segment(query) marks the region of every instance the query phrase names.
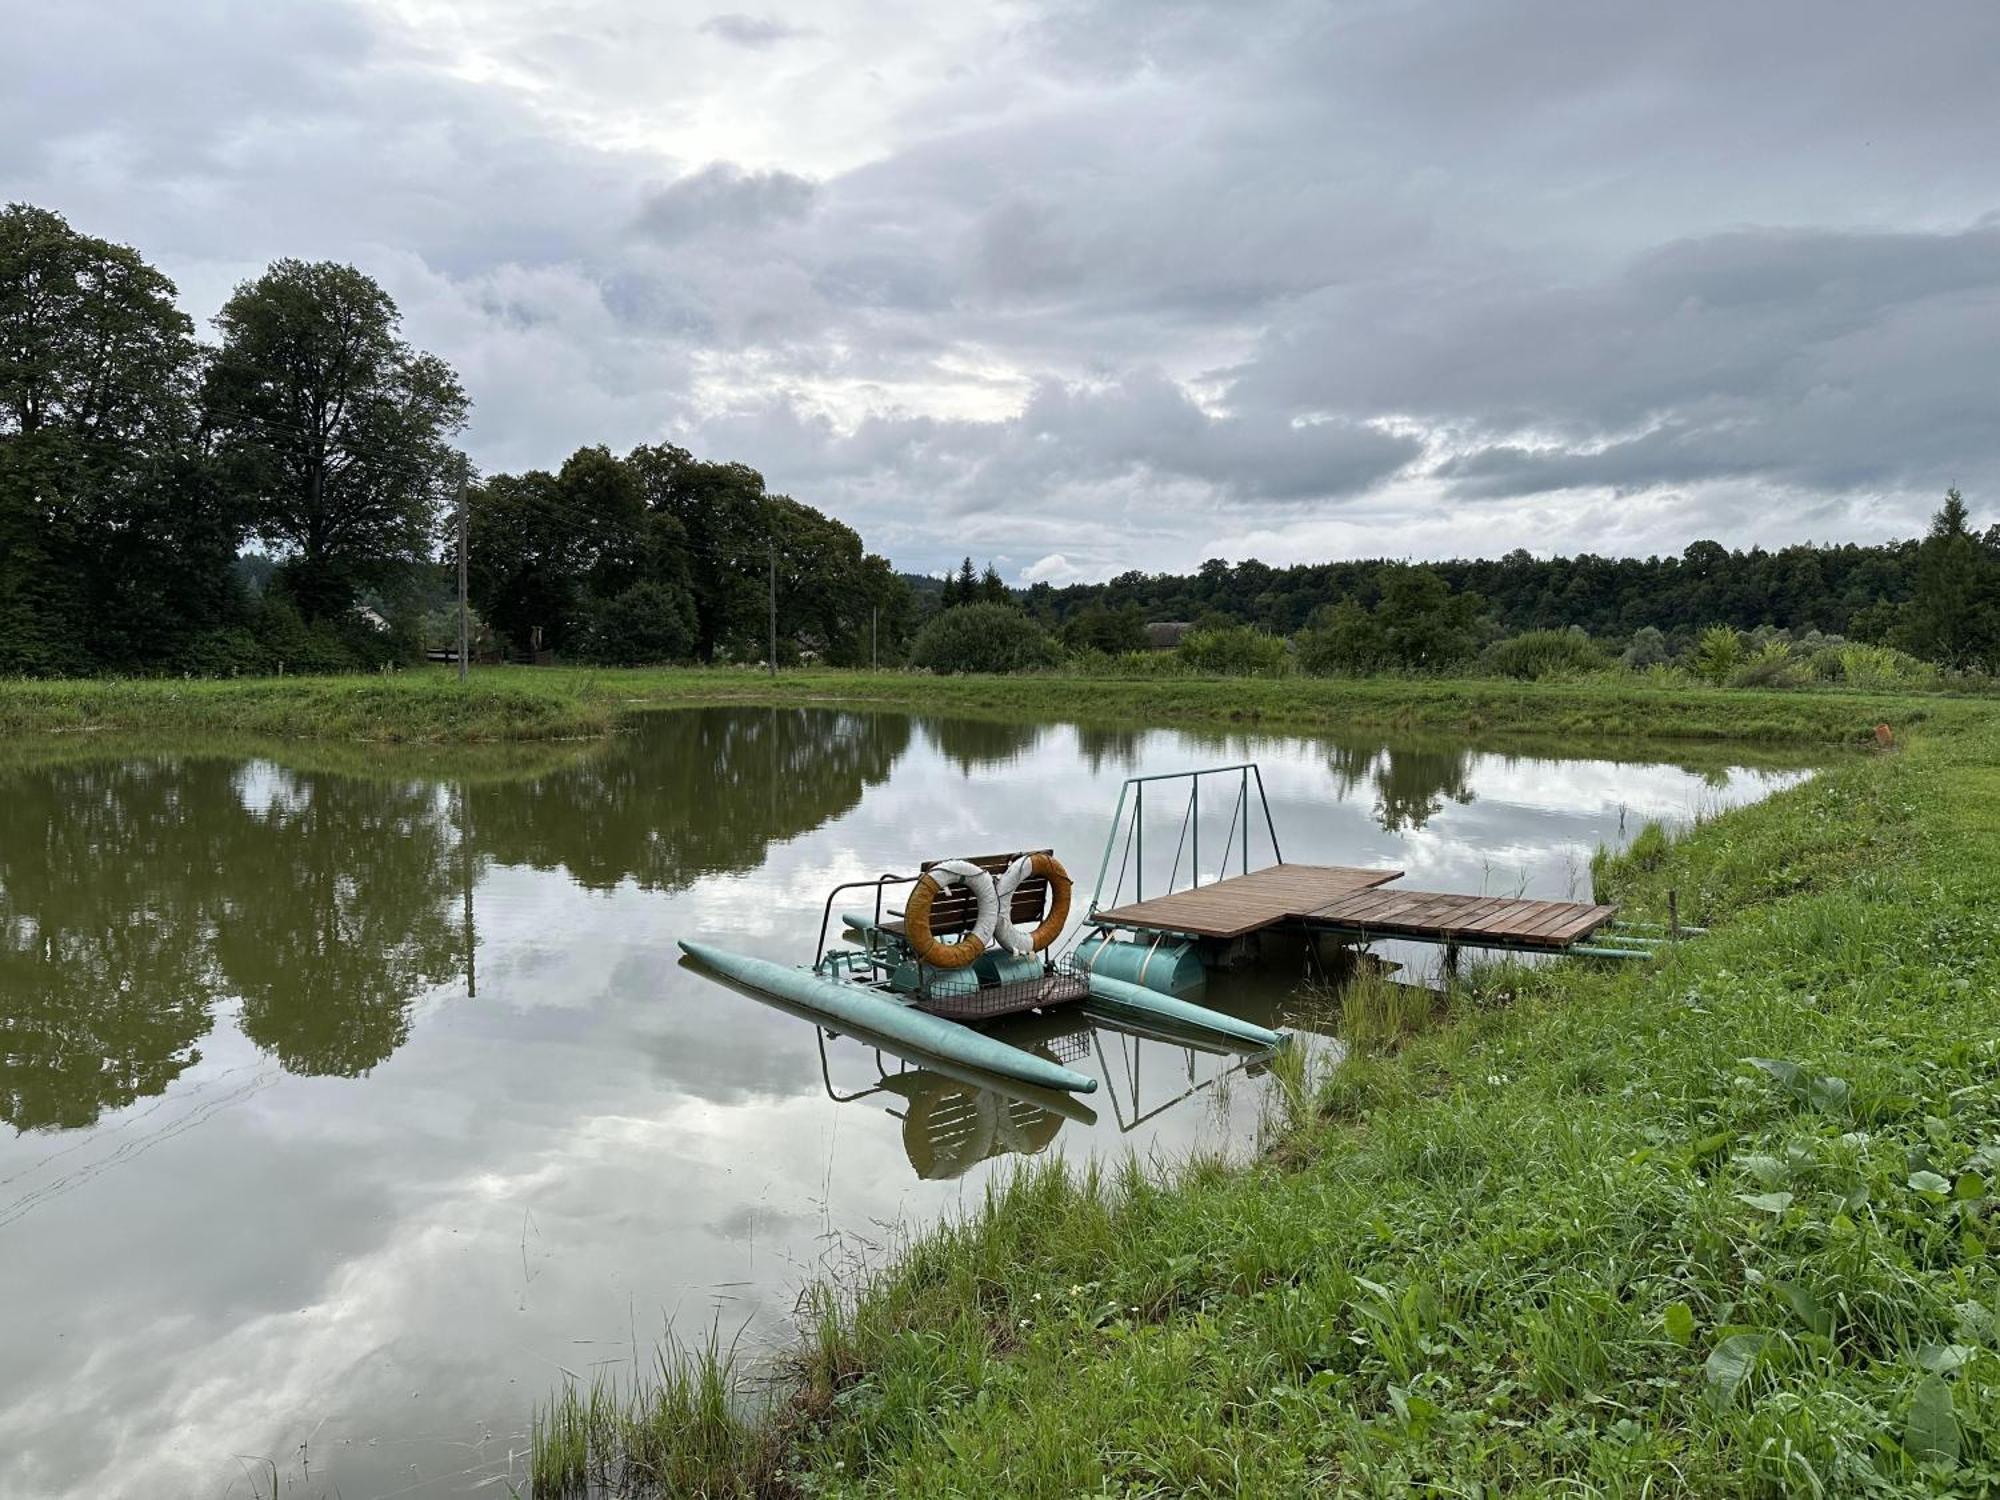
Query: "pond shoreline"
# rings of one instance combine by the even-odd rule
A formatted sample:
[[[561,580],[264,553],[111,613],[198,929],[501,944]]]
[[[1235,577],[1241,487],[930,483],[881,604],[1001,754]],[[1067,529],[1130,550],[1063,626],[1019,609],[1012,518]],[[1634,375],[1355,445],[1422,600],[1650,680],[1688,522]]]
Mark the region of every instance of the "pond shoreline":
[[[1484,679],[1117,679],[1058,674],[1011,677],[953,677],[814,670],[769,675],[741,669],[482,668],[463,687],[443,669],[374,676],[216,680],[115,679],[0,683],[0,739],[86,737],[113,733],[440,745],[601,739],[650,709],[721,704],[879,706],[965,716],[1047,717],[1094,725],[1148,727],[1210,726],[1288,732],[1343,729],[1599,741],[1672,740],[1804,745],[1860,744],[1883,722],[1899,734],[1917,726],[1975,723],[1990,711],[1984,700],[1946,695],[1656,688],[1608,679],[1546,684]]]
[[[1449,993],[1440,1018],[1278,1093],[1289,1119],[1274,1152],[1247,1170],[1196,1161],[1170,1182],[1025,1167],[965,1221],[918,1232],[893,1265],[859,1288],[811,1290],[787,1395],[759,1415],[718,1349],[670,1365],[674,1378],[622,1402],[565,1394],[536,1426],[534,1494],[583,1494],[594,1479],[631,1494],[1261,1493],[1537,1485],[1690,1491],[1933,1486],[2000,1440],[2000,1281],[1987,1244],[2000,1199],[2000,1108],[1990,1039],[2000,1018],[2000,932],[1989,899],[2000,865],[2000,721],[1990,712],[1834,769],[1603,871],[1632,917],[1659,915],[1673,889],[1683,918],[1714,929],[1656,967],[1484,968]]]

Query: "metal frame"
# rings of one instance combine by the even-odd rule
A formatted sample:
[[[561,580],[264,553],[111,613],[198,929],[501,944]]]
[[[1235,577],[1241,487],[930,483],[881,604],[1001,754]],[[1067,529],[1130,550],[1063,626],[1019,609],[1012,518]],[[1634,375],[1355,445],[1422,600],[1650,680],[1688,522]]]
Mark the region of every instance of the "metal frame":
[[[1199,856],[1199,795],[1202,777],[1236,775],[1240,781],[1229,830],[1225,832],[1223,858],[1215,879],[1227,878],[1231,837],[1241,819],[1240,873],[1249,874],[1251,840],[1249,795],[1253,777],[1275,864],[1284,863],[1259,764],[1246,762],[1222,766],[1130,777],[1123,782],[1104,848],[1087,915],[1094,917],[1103,905],[1104,883],[1120,829],[1126,827],[1128,797],[1131,804],[1128,850],[1134,854],[1135,901],[1143,900],[1144,849],[1143,830],[1145,788],[1148,783],[1182,780],[1190,782],[1190,794],[1181,837],[1176,846],[1174,872],[1169,878],[1169,895],[1177,879],[1182,844],[1189,847],[1192,884],[1197,887],[1202,883]],[[1114,889],[1114,899],[1122,887],[1122,864],[1119,887]]]
[[[813,966],[814,973],[821,972],[827,953],[826,941],[835,899],[844,891],[871,887],[875,891],[874,928],[879,933],[883,916],[883,892],[885,887],[894,884],[914,883],[920,876],[886,873],[871,880],[867,879],[851,881],[837,885],[830,890],[824,905]],[[870,934],[868,952],[872,958],[876,952],[875,936]]]

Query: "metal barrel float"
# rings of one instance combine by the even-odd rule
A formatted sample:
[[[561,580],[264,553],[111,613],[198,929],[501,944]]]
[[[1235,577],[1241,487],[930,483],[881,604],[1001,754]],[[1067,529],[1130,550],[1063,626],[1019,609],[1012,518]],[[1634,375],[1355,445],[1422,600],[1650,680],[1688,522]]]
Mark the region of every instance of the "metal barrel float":
[[[1087,972],[1180,997],[1199,991],[1206,984],[1207,972],[1195,943],[1163,939],[1139,941],[1117,940],[1100,931],[1084,938],[1075,949],[1076,960]]]
[[[850,1027],[979,1070],[1050,1089],[1087,1094],[1097,1090],[1097,1080],[952,1021],[917,1010],[864,989],[831,981],[809,972],[684,939],[678,944],[685,953],[719,974],[792,1004],[833,1027]]]

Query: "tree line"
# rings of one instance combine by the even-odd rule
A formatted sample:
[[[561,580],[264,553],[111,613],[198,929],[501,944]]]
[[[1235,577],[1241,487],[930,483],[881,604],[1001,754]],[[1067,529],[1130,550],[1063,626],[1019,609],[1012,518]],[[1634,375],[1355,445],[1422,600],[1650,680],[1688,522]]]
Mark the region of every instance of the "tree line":
[[[1003,608],[976,578],[969,559],[943,582],[920,581],[941,608],[915,636],[914,663],[944,671],[1022,670],[1068,658],[1073,666],[1269,676],[1480,670],[1518,678],[1588,672],[1613,666],[1680,669],[1701,680],[1780,686],[1819,681],[1914,682],[1926,673],[2000,674],[2000,524],[1978,533],[1959,491],[1952,489],[1922,538],[1886,544],[1732,551],[1699,541],[1675,559],[1535,558],[1520,549],[1500,559],[1424,564],[1371,560],[1274,568],[1257,561],[1210,561],[1193,575],[1126,573],[1104,584],[1012,590]]]
[[[1889,644],[1907,643],[1920,655],[1952,667],[1992,659],[2000,560],[2000,524],[1976,534],[1962,500],[1953,490],[1927,537],[1872,546],[1799,544],[1776,550],[1729,550],[1712,541],[1694,541],[1678,557],[1616,558],[1590,555],[1538,558],[1519,548],[1497,559],[1466,559],[1412,566],[1381,559],[1273,567],[1253,559],[1234,564],[1211,559],[1190,575],[1124,573],[1106,583],[1031,587],[1022,598],[1029,611],[1059,631],[1131,644],[1133,620],[1243,625],[1286,637],[1326,620],[1333,610],[1398,612],[1413,590],[1437,602],[1470,597],[1499,636],[1572,628],[1622,648],[1643,628],[1686,639],[1715,624],[1746,632],[1768,627]]]
[[[472,405],[450,365],[404,341],[394,300],[354,266],[284,259],[236,287],[202,342],[171,281],[132,249],[79,231],[51,210],[15,203],[0,211],[0,675],[361,669],[421,657],[425,633],[448,640],[455,500],[466,494],[473,598],[495,643],[601,662],[762,660],[771,649],[774,604],[778,657],[855,664],[901,653],[914,605],[908,585],[847,526],[765,487],[756,470],[653,444],[618,458],[602,447],[582,447],[556,471],[476,476],[454,444]]]

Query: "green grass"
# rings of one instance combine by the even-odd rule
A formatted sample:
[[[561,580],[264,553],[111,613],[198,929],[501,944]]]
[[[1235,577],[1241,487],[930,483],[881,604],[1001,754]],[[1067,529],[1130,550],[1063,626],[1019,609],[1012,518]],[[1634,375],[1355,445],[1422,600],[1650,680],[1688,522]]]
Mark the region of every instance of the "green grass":
[[[669,1337],[661,1346],[655,1376],[633,1391],[603,1378],[585,1388],[573,1383],[535,1419],[532,1431],[530,1490],[535,1496],[640,1493],[718,1497],[756,1496],[773,1485],[782,1456],[776,1428],[746,1420],[734,1348],[724,1348],[713,1329],[704,1346],[690,1352]]]
[[[1831,744],[1861,742],[1883,721],[1897,729],[1973,722],[1989,711],[1981,700],[1943,695],[1751,691],[1651,685],[1642,676],[1608,677],[1568,683],[1525,683],[1487,679],[1121,679],[1067,675],[934,678],[918,674],[805,671],[769,676],[748,670],[484,668],[462,687],[448,670],[430,669],[376,676],[219,680],[116,679],[0,682],[0,736],[132,733],[435,743],[602,737],[647,708],[722,702],[773,703],[834,702],[980,716],[1058,718],[1093,725],[1215,725],[1295,731],[1347,730],[1559,737],[1571,743],[1625,739]]]
[[[842,1296],[825,1290],[803,1331],[788,1393],[763,1416],[757,1468],[709,1475],[683,1492],[855,1496],[1452,1494],[1984,1494],[2000,1484],[2000,799],[2000,722],[1991,716],[1913,736],[1902,753],[1854,758],[1764,803],[1718,816],[1636,859],[1603,861],[1599,874],[1634,917],[1663,918],[1666,891],[1713,932],[1651,965],[1476,968],[1428,1015],[1382,990],[1350,1002],[1369,1045],[1324,1076],[1280,1079],[1278,1147],[1246,1169],[1200,1159],[1163,1183],[1138,1170],[1029,1165],[990,1189],[976,1212],[920,1233],[892,1269]]]

